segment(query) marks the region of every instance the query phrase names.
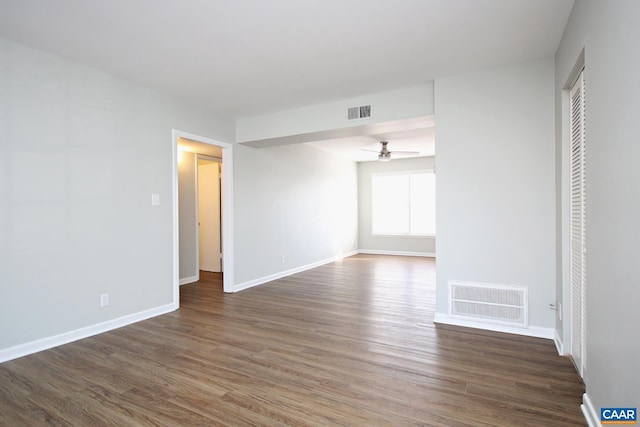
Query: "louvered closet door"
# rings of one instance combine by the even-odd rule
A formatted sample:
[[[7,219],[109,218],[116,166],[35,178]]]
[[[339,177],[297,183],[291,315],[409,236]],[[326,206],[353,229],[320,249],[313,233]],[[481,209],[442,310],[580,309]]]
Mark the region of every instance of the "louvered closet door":
[[[571,134],[570,132],[571,147],[571,276],[572,297],[571,304],[571,354],[580,375],[583,376],[586,363],[585,345],[586,315],[586,284],[585,251],[586,247],[585,218],[585,117],[584,98],[585,92],[583,72],[582,71],[570,91]]]

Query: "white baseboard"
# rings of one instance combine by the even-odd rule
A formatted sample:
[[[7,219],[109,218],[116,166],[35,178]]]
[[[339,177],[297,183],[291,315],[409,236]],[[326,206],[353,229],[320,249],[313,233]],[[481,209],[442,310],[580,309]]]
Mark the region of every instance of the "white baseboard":
[[[188,277],[179,279],[179,285],[182,285],[191,283],[196,282],[199,280],[199,276],[190,276],[192,277]]]
[[[466,327],[514,334],[519,335],[535,337],[549,339],[553,340],[555,332],[554,328],[547,328],[532,326],[525,328],[497,325],[486,323],[463,320],[453,318],[446,314],[436,313],[434,317],[434,323]]]
[[[240,291],[266,283],[277,279],[308,270],[333,262],[340,260],[344,258],[358,254],[358,251],[354,251],[342,254],[323,260],[291,269],[265,276],[235,285],[234,292]]]
[[[375,250],[361,249],[356,252],[363,254],[384,255],[401,256],[405,256],[426,257],[436,257],[436,253],[419,252],[397,251]]]
[[[581,409],[589,427],[602,427],[602,425],[599,418],[598,413],[595,409],[587,393],[583,393],[583,404],[581,405]]]
[[[0,363],[45,350],[115,329],[173,311],[179,308],[173,303],[165,305],[140,312],[120,317],[115,319],[45,338],[0,350]]]
[[[557,329],[555,330],[554,331],[554,342],[556,346],[557,351],[560,356],[564,356],[566,355],[564,351],[563,342],[558,333]]]

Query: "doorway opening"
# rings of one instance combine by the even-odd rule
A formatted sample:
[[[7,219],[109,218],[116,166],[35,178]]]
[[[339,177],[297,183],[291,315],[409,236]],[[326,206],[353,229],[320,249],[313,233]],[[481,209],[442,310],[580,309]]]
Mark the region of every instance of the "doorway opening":
[[[197,235],[197,216],[196,208],[197,204],[194,192],[192,208],[193,216],[183,210],[183,215],[187,218],[193,218],[193,227],[185,229],[184,223],[181,228],[183,233],[191,232],[193,236],[193,245],[191,254],[181,242],[180,202],[185,203],[179,199],[179,175],[183,172],[179,167],[181,161],[190,156],[194,159],[193,166],[193,180],[195,188],[198,150],[209,154],[211,149],[216,150],[220,154],[213,156],[218,158],[221,171],[221,184],[219,193],[221,226],[220,231],[221,251],[224,255],[221,261],[220,268],[223,272],[223,291],[227,293],[234,292],[233,243],[233,145],[209,138],[174,129],[172,133],[173,173],[173,282],[174,286],[173,303],[176,310],[179,306],[179,287],[181,283],[181,263],[184,271],[184,259],[195,259],[193,265],[199,267]],[[184,284],[192,277],[185,277]],[[194,276],[200,274],[195,272]]]

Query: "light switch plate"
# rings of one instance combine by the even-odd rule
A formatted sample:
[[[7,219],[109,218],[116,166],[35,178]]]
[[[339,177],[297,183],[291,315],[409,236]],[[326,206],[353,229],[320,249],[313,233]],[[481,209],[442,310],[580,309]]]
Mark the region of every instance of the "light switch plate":
[[[160,205],[160,201],[159,194],[155,193],[151,195],[151,202],[152,206],[158,206]]]
[[[105,294],[101,294],[100,297],[100,307],[105,307],[109,305],[110,304],[109,299],[109,294],[107,293]]]

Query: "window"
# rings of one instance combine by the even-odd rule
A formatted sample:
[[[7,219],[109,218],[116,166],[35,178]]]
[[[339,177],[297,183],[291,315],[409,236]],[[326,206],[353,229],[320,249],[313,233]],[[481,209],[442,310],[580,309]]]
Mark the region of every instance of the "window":
[[[384,173],[372,174],[372,233],[379,235],[393,235],[424,236],[435,235],[435,174],[431,171],[416,171],[412,172]]]

